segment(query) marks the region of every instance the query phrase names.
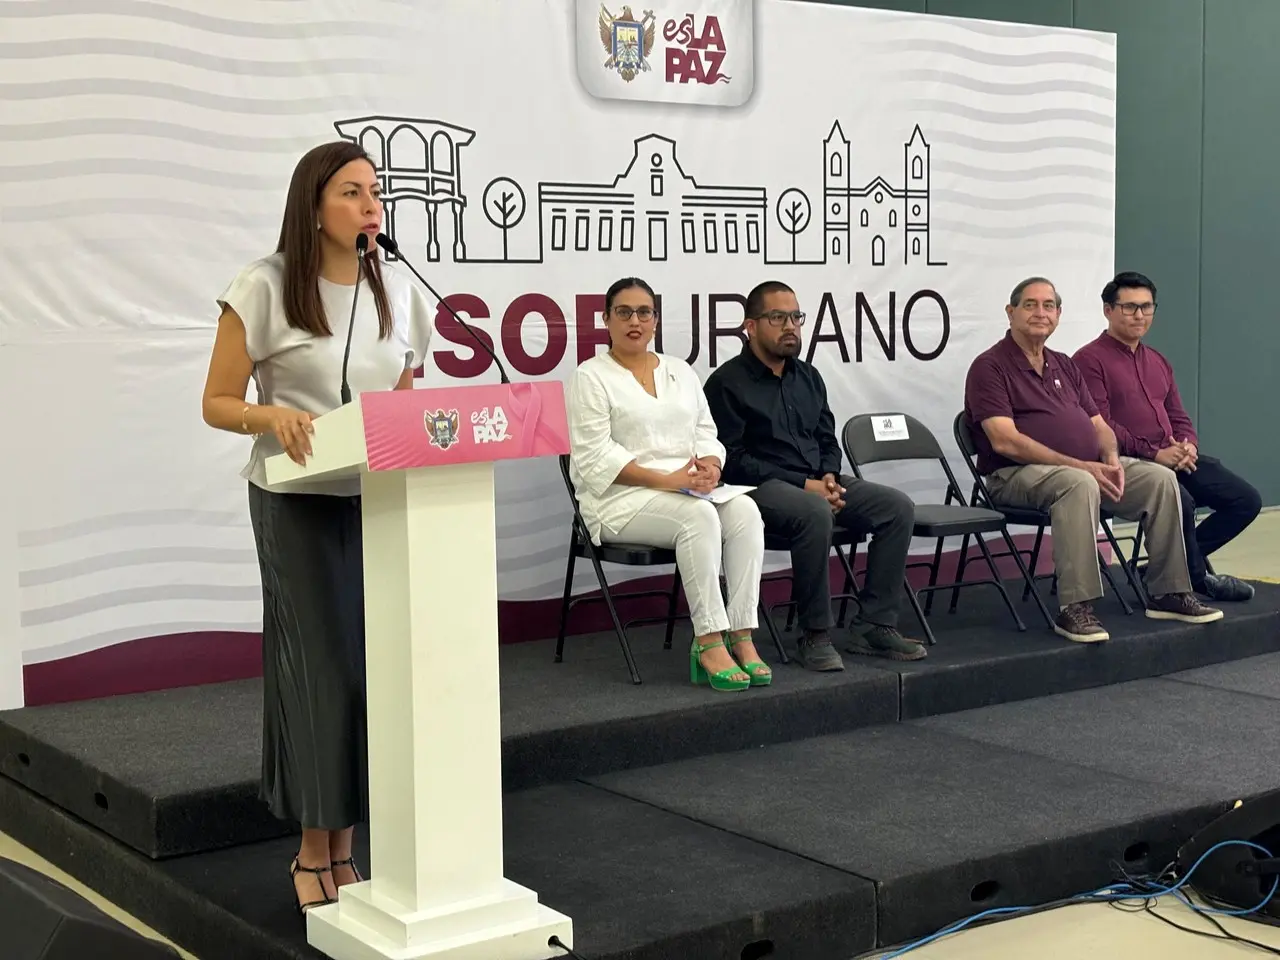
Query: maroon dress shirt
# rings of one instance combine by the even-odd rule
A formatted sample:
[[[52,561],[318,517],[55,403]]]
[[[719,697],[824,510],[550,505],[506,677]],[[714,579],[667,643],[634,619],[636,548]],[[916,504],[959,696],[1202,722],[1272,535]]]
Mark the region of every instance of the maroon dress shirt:
[[[1173,441],[1189,441],[1199,447],[1194,426],[1181,401],[1171,366],[1164,356],[1152,348],[1140,343],[1135,351],[1105,332],[1096,339],[1078,350],[1073,357],[1101,414],[1116,434],[1121,455],[1153,460],[1158,451]]]
[[[1005,338],[973,360],[966,380],[965,411],[978,455],[978,471],[985,476],[1003,467],[1021,465],[995,453],[981,425],[984,420],[994,417],[1012,418],[1019,432],[1063,455],[1083,461],[1100,461],[1099,441],[1092,418],[1099,413],[1080,372],[1068,355],[1044,348],[1044,373],[1037,373],[1009,332]]]

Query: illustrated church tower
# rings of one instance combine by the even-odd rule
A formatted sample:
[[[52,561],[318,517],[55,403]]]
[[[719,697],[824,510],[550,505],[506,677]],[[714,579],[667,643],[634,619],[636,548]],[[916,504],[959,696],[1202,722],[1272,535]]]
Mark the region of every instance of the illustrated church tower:
[[[904,184],[904,222],[905,228],[904,263],[929,263],[930,219],[930,146],[925,140],[918,124],[904,150],[905,157]]]
[[[851,235],[850,144],[836,120],[824,143],[823,190],[825,261],[831,263],[838,262],[851,263]]]

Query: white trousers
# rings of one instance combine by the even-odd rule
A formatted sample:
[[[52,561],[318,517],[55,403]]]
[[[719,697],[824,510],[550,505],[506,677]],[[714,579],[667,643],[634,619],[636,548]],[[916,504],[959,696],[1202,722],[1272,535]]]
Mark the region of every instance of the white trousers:
[[[757,612],[764,551],[763,522],[754,500],[742,495],[720,505],[679,493],[663,491],[646,504],[616,535],[602,529],[601,541],[633,543],[674,550],[690,611],[695,636],[705,636],[728,631],[745,631],[758,626]],[[722,559],[728,594],[727,609],[719,584]]]

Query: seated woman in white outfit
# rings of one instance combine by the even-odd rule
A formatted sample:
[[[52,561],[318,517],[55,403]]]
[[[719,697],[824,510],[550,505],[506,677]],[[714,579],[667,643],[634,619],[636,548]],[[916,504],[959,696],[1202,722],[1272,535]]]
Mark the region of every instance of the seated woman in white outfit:
[[[768,684],[773,676],[753,644],[763,558],[763,524],[754,500],[742,495],[717,505],[681,491],[711,491],[718,485],[725,452],[696,374],[684,361],[649,351],[658,321],[652,287],[636,277],[615,282],[606,295],[604,310],[611,349],[582,363],[571,378],[568,393],[572,480],[593,542],[628,542],[675,550],[695,632],[690,654],[691,681],[727,691]],[[722,559],[728,590],[727,608],[718,582]]]

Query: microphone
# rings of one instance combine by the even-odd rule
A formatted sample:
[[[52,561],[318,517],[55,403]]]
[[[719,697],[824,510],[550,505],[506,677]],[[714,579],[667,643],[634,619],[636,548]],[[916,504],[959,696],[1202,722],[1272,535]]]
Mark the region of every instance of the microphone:
[[[361,232],[356,236],[357,266],[357,281],[354,292],[342,365],[342,375],[340,393],[342,405],[350,403],[352,398],[348,378],[348,368],[354,322],[360,285],[364,270],[364,259],[369,243],[368,234]]]
[[[459,315],[422,275],[400,252],[396,242],[384,233],[380,233],[375,237],[377,245],[390,254],[396,256],[413,274],[484,351],[494,362],[499,372],[502,385],[511,383],[504,366],[494,351],[482,337],[464,320]]]

